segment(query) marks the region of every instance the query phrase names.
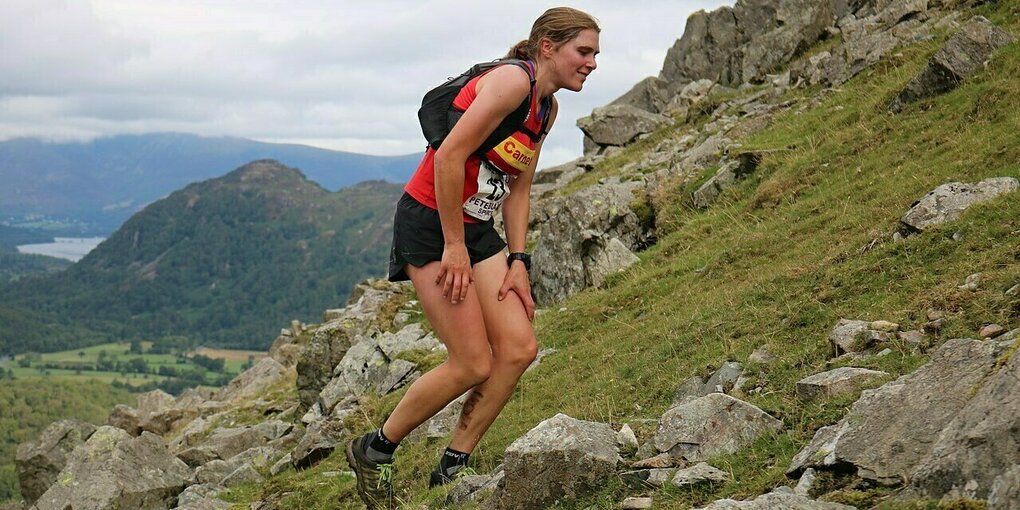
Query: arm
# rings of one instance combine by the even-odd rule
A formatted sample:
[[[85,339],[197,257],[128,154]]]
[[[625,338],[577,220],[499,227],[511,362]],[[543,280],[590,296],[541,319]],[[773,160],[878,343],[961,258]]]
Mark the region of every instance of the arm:
[[[476,97],[437,151],[435,157],[435,177],[436,195],[445,244],[436,284],[443,284],[443,295],[456,303],[466,298],[471,278],[470,261],[464,239],[463,212],[464,169],[467,159],[508,114],[517,108],[530,91],[530,82],[527,73],[518,67],[507,65],[495,69],[480,79],[476,87]]]
[[[510,253],[525,251],[530,203],[530,187],[545,138],[544,134],[536,148],[535,157],[527,170],[510,183],[511,193],[504,203],[503,208],[504,229]],[[503,300],[509,291],[513,290],[521,299],[530,320],[534,319],[535,302],[532,298],[527,270],[522,261],[514,261],[510,267],[499,292],[498,299]],[[554,96],[547,129],[551,129],[558,111],[558,104]]]

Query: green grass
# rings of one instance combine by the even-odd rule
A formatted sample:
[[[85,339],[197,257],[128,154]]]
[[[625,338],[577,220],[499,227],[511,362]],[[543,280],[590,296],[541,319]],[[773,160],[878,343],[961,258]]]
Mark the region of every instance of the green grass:
[[[826,335],[840,318],[891,320],[906,329],[920,329],[929,307],[947,313],[941,338],[974,337],[981,326],[994,322],[1011,329],[1020,326],[1020,298],[1002,292],[1020,282],[1020,201],[1016,193],[969,209],[963,219],[897,243],[891,238],[900,218],[913,202],[941,183],[1020,174],[1020,45],[1015,43],[997,54],[986,69],[951,93],[910,106],[901,115],[888,114],[887,104],[946,38],[944,33],[864,72],[814,108],[798,114],[796,106],[774,120],[771,127],[742,141],[748,149],[784,149],[768,153],[755,175],[724,193],[707,211],[693,211],[683,193],[655,201],[655,220],[660,229],[660,243],[639,255],[641,262],[611,279],[606,290],[585,290],[536,319],[541,344],[559,350],[521,380],[514,396],[471,458],[480,473],[499,465],[506,447],[541,421],[559,412],[581,419],[634,426],[642,443],[654,432],[654,421],[665,411],[679,382],[693,374],[704,374],[727,360],[746,361],[752,350],[765,345],[779,359],[767,365],[747,364],[752,382],[761,391],[743,397],[784,422],[784,431],[711,462],[733,474],[733,481],[703,491],[661,490],[655,493],[657,508],[690,508],[722,497],[751,498],[780,485],[793,485],[783,474],[793,455],[807,443],[818,428],[839,421],[855,398],[844,397],[805,403],[793,396],[797,380],[829,368]],[[247,493],[235,491],[234,502],[288,492],[295,508],[332,508],[337,497],[352,499],[353,481],[345,477],[324,478],[322,471],[345,469],[339,453],[306,473],[291,473]],[[412,506],[443,506],[443,492],[424,492],[425,479],[443,445],[442,441],[403,444],[397,463],[397,489]],[[923,364],[927,357],[893,342],[891,355],[871,358],[856,365],[901,375]],[[676,135],[665,131],[614,156],[576,185],[590,184],[640,157],[655,141]],[[632,491],[612,483],[602,492],[563,508],[611,508]],[[376,426],[400,395],[391,395],[368,407],[359,425],[365,429]],[[1018,33],[1020,24],[1007,5],[985,6],[980,12]],[[986,284],[975,293],[956,288],[973,272],[983,272]],[[845,499],[878,502],[886,495],[847,493]]]
[[[42,370],[40,364],[54,363],[95,366],[98,358],[102,352],[121,361],[125,361],[139,357],[145,360],[151,370],[158,370],[160,366],[172,367],[178,370],[191,370],[200,366],[191,361],[180,363],[176,354],[155,354],[148,352],[141,354],[129,353],[130,343],[124,342],[115,342],[63,351],[38,354],[38,361],[34,361],[30,367],[20,367],[18,363],[25,355],[16,356],[13,361],[9,361],[4,368],[11,370],[16,378],[39,378],[76,381],[95,380],[110,383],[115,380],[136,386],[153,381],[161,381],[169,378],[156,374],[123,373],[114,371],[82,370],[53,368]],[[211,382],[223,374],[232,375],[240,373],[246,361],[229,359],[225,361],[223,373],[207,372],[207,381]],[[151,342],[141,342],[144,350],[151,348]]]

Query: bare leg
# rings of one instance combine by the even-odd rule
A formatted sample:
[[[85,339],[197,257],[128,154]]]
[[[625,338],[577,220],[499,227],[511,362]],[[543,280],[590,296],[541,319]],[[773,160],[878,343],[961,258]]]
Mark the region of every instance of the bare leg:
[[[492,360],[492,353],[487,339],[482,310],[476,291],[477,276],[464,301],[454,304],[442,296],[442,287],[434,282],[441,265],[438,261],[429,263],[419,269],[408,264],[406,268],[428,319],[440,340],[446,345],[449,355],[447,360],[424,375],[411,385],[383,426],[383,434],[394,443],[400,441],[416,427],[443,409],[447,404],[489,377]]]
[[[472,390],[465,403],[458,425],[454,431],[450,447],[457,451],[471,453],[508,401],[520,377],[537,355],[537,343],[532,327],[520,298],[513,292],[508,293],[502,302],[498,300],[498,292],[508,268],[503,253],[474,265],[473,273],[475,281],[474,285],[484,320],[487,337],[491,346],[493,358],[491,373],[487,379]]]

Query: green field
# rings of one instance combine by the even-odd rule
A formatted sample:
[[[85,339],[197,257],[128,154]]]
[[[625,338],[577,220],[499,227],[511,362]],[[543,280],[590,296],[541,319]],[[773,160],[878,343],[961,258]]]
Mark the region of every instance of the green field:
[[[0,364],[0,368],[7,377],[13,375],[16,379],[35,378],[49,378],[61,380],[94,380],[111,383],[115,380],[135,387],[154,382],[172,379],[170,375],[161,375],[160,369],[170,369],[179,373],[200,371],[204,372],[202,383],[213,384],[222,382],[225,378],[235,376],[246,368],[250,356],[253,362],[266,354],[253,351],[210,350],[206,349],[199,350],[206,357],[223,360],[223,371],[207,369],[195,362],[193,352],[159,354],[151,352],[152,342],[141,342],[141,354],[131,352],[131,344],[127,342],[103,344],[79,349],[49,353],[33,353],[18,355],[14,359]],[[98,370],[100,358],[104,356],[113,363],[126,363],[139,358],[144,361],[147,371],[143,373],[133,369],[111,370]],[[22,366],[26,357],[30,360],[30,366]]]

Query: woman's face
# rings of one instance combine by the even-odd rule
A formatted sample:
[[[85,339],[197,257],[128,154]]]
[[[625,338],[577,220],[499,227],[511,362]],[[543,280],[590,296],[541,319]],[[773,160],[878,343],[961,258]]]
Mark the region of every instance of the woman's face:
[[[595,58],[599,51],[599,34],[595,30],[585,29],[572,39],[562,44],[552,52],[551,57],[554,63],[559,86],[576,92],[581,90],[587,77],[597,66]]]

